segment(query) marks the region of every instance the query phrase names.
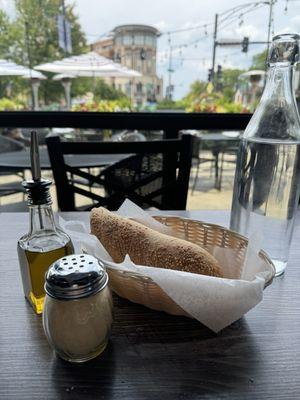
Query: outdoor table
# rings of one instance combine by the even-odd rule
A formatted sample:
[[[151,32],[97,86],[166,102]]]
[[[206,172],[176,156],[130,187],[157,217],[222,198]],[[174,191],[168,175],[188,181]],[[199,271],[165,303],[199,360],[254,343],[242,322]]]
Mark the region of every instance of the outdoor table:
[[[72,167],[83,168],[101,167],[115,163],[128,156],[129,155],[123,154],[103,154],[95,155],[66,155],[65,158]],[[10,170],[31,169],[30,152],[29,148],[24,150],[12,152],[2,153],[0,155],[0,169]],[[51,166],[48,154],[47,148],[40,148],[40,164],[42,169],[51,169]]]
[[[25,213],[1,213],[0,247],[1,251],[0,264],[0,399],[6,400],[113,399],[131,400],[222,399],[234,400],[249,399],[300,399],[300,324],[299,259],[300,220],[298,216],[289,261],[285,275],[274,280],[264,293],[264,300],[242,318],[216,335],[195,320],[154,311],[114,296],[115,311],[113,329],[109,344],[102,356],[87,363],[74,365],[57,358],[48,345],[43,332],[41,316],[36,316],[24,299],[17,257],[16,246],[18,238],[28,230],[29,216]],[[164,211],[163,214],[173,214],[228,225],[229,213],[221,211],[207,211],[173,212]],[[88,213],[63,213],[66,219],[88,220]]]

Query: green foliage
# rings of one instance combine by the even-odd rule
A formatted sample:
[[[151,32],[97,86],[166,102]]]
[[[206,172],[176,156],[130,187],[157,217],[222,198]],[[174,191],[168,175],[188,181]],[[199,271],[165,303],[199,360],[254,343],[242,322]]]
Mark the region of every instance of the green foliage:
[[[90,111],[105,112],[126,111],[130,111],[130,100],[126,97],[121,99],[115,100],[110,100],[92,101],[88,101],[83,104],[77,104],[72,106],[72,111]]]
[[[223,71],[223,91],[216,91],[211,83],[201,82],[203,81],[195,81],[191,86],[190,92],[188,94],[183,100],[187,112],[208,112],[217,113],[236,112],[238,113],[247,111],[240,104],[236,104],[233,102],[233,98],[236,88],[238,77],[243,71],[238,69],[228,69]]]
[[[0,28],[1,40],[0,55],[2,58],[11,59],[20,64],[28,66],[33,66],[65,57],[64,51],[58,47],[57,15],[61,13],[61,0],[16,0],[15,4],[16,10],[16,17],[11,21],[3,11],[0,12]],[[74,12],[74,5],[66,5],[66,11],[67,17],[71,25],[71,30],[73,54],[80,54],[86,52],[88,48],[85,36],[78,21],[78,17]],[[40,98],[45,104],[60,100],[64,96],[64,92],[61,83],[48,79],[40,83]],[[14,87],[14,93],[26,92],[30,92],[30,88],[29,81],[11,77]],[[84,80],[78,80],[72,89],[74,95],[81,95],[84,89],[81,86]],[[43,73],[51,78],[52,74]]]
[[[90,89],[94,83],[94,95],[96,100],[99,101],[104,99],[108,100],[127,99],[126,95],[122,92],[114,88],[113,86],[109,85],[102,80],[104,79],[95,79],[95,82],[92,82],[92,84],[90,87]]]
[[[1,98],[0,101],[0,111],[6,111],[21,110],[25,108],[25,106],[23,102],[9,99],[7,98]]]
[[[267,50],[264,50],[264,51],[253,56],[252,60],[252,64],[250,69],[254,69],[265,70],[266,68],[266,62],[267,54]]]
[[[159,110],[176,109],[180,109],[185,108],[181,101],[175,101],[167,99],[165,99],[160,102],[157,103],[157,107],[155,107]]]
[[[223,95],[227,102],[229,102],[233,101],[234,95],[236,91],[237,87],[237,83],[239,75],[241,75],[244,71],[245,70],[237,69],[223,69],[222,74],[222,91]]]
[[[1,39],[0,44],[0,58],[5,58],[9,51],[10,43],[10,22],[8,17],[3,10],[0,10],[0,35]]]
[[[236,91],[238,79],[239,75],[245,71],[238,69],[223,69],[222,74],[222,90],[218,91],[214,88],[212,84],[201,81],[196,81],[192,83],[189,93],[184,97],[182,101],[187,112],[243,112],[245,111],[241,105],[234,103],[234,95]]]
[[[207,82],[196,80],[190,86],[190,90],[187,95],[183,98],[183,102],[187,105],[194,101],[197,98],[203,93],[206,92],[207,88]]]

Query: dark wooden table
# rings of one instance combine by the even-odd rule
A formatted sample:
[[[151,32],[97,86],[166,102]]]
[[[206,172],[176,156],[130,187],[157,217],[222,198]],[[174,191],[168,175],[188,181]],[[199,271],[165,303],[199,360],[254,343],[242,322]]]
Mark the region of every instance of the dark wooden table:
[[[66,159],[69,165],[73,167],[84,168],[100,167],[112,164],[124,158],[129,155],[119,154],[96,154],[94,155],[65,155]],[[28,148],[20,151],[10,152],[0,154],[0,169],[10,170],[31,169],[30,152]],[[51,169],[51,166],[48,154],[47,148],[40,148],[40,164],[42,169]]]
[[[300,303],[299,232],[300,218],[298,218],[288,267],[285,276],[275,279],[272,285],[265,290],[263,302],[241,319],[216,335],[196,321],[181,317],[170,316],[164,313],[156,312],[115,297],[115,319],[110,344],[101,357],[83,365],[73,365],[58,359],[50,349],[44,336],[40,316],[35,315],[23,298],[16,249],[17,239],[27,230],[28,218],[26,214],[0,214],[0,248],[0,400],[29,400],[126,399],[130,400],[157,399],[231,399],[285,399],[300,399]],[[195,218],[225,224],[228,220],[228,212],[199,212],[184,214]],[[87,219],[88,214],[76,214],[76,218]],[[70,213],[67,218],[75,217]]]

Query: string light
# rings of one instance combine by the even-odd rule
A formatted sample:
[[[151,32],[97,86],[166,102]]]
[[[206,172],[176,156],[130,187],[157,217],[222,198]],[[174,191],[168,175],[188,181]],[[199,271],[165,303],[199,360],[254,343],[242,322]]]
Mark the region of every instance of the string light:
[[[284,13],[287,14],[288,10],[288,0],[286,0],[285,8],[284,9]]]

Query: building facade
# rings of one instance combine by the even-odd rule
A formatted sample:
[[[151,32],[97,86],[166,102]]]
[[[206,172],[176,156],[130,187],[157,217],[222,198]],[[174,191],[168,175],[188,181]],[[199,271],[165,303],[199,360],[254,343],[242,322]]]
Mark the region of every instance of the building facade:
[[[156,64],[157,54],[157,39],[160,34],[156,28],[145,25],[123,25],[115,28],[109,36],[92,44],[92,50],[99,54],[112,59],[127,67],[140,72],[143,76],[136,78],[114,78],[113,83],[117,89],[125,93],[131,100],[133,105],[142,106],[148,103],[160,101],[163,99],[163,80],[157,76]]]

